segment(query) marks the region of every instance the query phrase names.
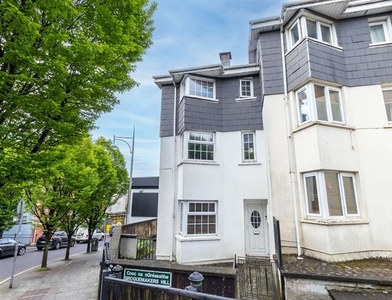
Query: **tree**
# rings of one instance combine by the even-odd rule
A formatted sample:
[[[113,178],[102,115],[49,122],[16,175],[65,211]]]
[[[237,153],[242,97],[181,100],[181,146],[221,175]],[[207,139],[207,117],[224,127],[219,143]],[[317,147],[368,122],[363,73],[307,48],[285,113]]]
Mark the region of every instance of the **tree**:
[[[65,143],[72,144],[93,127],[96,120],[102,113],[110,112],[118,100],[114,94],[131,89],[137,83],[128,75],[135,70],[135,66],[150,45],[153,28],[152,15],[156,7],[156,3],[149,4],[148,0],[77,0],[47,1],[24,0],[2,0],[0,4],[0,190],[9,184],[29,181],[32,168],[31,162],[38,160],[34,156],[43,150]],[[1,197],[0,206],[8,211],[10,203]],[[0,218],[0,228],[5,228],[9,222],[9,218]]]
[[[89,238],[87,245],[87,252],[90,252],[90,245],[91,237],[93,232],[103,220],[105,216],[107,208],[115,203],[121,197],[127,193],[129,185],[129,180],[126,168],[125,159],[120,151],[111,147],[111,141],[105,140],[104,138],[100,138],[95,142],[94,154],[98,163],[97,166],[97,172],[99,179],[94,191],[89,197],[89,200],[85,203],[85,207],[81,209],[80,213],[83,217],[88,228]]]
[[[25,192],[26,204],[38,219],[43,229],[45,236],[45,246],[41,264],[41,268],[47,268],[47,256],[50,240],[54,232],[63,225],[63,221],[68,219],[70,215],[81,206],[81,202],[89,198],[95,189],[98,182],[98,177],[96,171],[97,162],[94,156],[92,143],[89,138],[85,138],[82,142],[75,146],[65,145],[61,145],[50,151],[41,151],[39,156],[40,160],[35,162],[37,169],[36,176],[25,188]],[[69,254],[70,238],[71,236],[68,231],[68,252]]]

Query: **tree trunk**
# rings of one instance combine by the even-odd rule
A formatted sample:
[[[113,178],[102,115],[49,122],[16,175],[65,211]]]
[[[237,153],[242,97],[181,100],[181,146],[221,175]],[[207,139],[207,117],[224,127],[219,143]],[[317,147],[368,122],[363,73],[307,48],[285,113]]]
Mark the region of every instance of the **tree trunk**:
[[[65,258],[63,259],[68,260],[69,260],[70,254],[71,239],[72,238],[68,237],[68,241],[66,250],[65,254]]]
[[[43,250],[44,252],[42,257],[41,268],[47,268],[48,253],[50,241],[51,240],[51,236],[50,236],[47,234],[46,233],[45,240],[45,245]]]
[[[91,236],[90,233],[88,239],[87,243],[87,247],[86,252],[89,253],[91,252],[91,244],[92,238],[91,240]]]

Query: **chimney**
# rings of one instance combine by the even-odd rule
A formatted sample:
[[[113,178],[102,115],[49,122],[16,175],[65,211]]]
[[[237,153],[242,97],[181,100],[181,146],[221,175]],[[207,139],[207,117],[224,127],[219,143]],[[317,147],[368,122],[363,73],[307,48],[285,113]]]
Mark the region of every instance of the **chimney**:
[[[219,53],[221,62],[224,68],[225,67],[226,67],[230,66],[230,61],[232,57],[231,54],[231,52],[221,52],[223,53]]]

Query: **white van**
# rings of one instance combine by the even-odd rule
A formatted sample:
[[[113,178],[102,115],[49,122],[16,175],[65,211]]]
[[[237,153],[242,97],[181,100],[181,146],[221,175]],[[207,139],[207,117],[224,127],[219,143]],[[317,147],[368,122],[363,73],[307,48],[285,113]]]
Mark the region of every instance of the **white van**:
[[[87,228],[79,228],[76,235],[76,242],[79,243],[87,242],[89,237]],[[93,233],[92,238],[93,239],[103,240],[106,234],[99,229],[95,229]]]

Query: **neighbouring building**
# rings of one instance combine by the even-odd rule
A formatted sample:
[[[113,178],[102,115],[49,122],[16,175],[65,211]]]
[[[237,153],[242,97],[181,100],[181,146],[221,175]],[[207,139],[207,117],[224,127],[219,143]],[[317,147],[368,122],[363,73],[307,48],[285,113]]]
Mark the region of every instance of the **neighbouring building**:
[[[272,258],[275,251],[274,231],[271,220],[275,217],[280,221],[282,252],[333,262],[377,257],[391,258],[392,251],[392,199],[392,1],[364,0],[309,0],[284,3],[280,16],[250,21],[249,65],[230,66],[231,53],[221,53],[221,64],[170,71],[168,75],[153,77],[162,92],[161,125],[161,160],[158,217],[157,259],[175,260],[181,263],[195,263],[228,260],[236,255],[258,255]]]
[[[336,1],[305,1],[285,4],[279,17],[250,22],[251,38],[249,48],[249,60],[260,65],[263,106],[263,122],[267,139],[270,182],[269,190],[273,213],[281,222],[283,247],[287,252],[291,249],[298,253],[328,261],[349,260],[370,257],[392,257],[392,234],[385,232],[384,228],[392,228],[392,131],[392,31],[391,27],[392,1]]]
[[[130,216],[128,224],[130,224],[157,218],[158,202],[159,177],[137,177],[133,178],[131,194],[131,204]]]
[[[109,220],[110,218],[110,224],[129,224],[147,220],[157,217],[158,193],[159,183],[159,177],[136,177],[132,179],[131,195],[130,200],[128,194],[127,194],[122,197],[113,205],[108,208],[106,212]]]

